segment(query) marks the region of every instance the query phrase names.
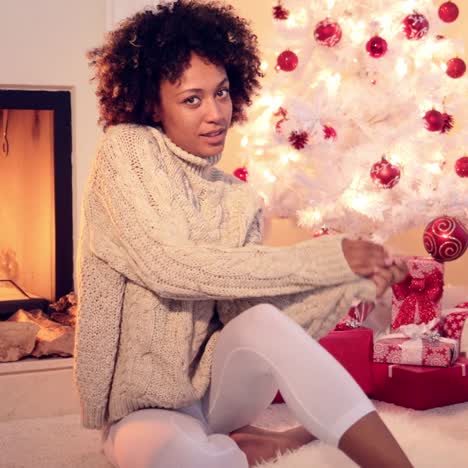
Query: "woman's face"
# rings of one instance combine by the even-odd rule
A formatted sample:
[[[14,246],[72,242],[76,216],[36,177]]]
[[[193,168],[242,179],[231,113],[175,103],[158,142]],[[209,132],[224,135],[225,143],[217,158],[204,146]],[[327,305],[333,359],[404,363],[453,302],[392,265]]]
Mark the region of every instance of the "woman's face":
[[[160,123],[166,135],[177,145],[186,151],[197,156],[206,157],[220,154],[224,147],[226,135],[231,122],[232,114],[232,104],[229,92],[229,83],[225,69],[205,61],[200,56],[192,54],[190,65],[182,75],[179,81],[172,83],[166,80],[161,83],[160,90],[160,104],[156,106],[154,117],[156,122]]]

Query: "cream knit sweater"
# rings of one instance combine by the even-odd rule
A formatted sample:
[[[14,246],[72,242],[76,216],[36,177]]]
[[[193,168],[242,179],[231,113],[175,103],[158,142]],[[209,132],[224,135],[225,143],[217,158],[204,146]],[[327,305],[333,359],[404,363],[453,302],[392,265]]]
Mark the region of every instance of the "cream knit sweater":
[[[213,167],[220,157],[203,158],[192,155],[179,148],[157,129],[143,126],[123,124],[108,129],[103,138],[89,178],[83,204],[76,274],[76,288],[79,306],[74,375],[81,402],[83,426],[90,428],[100,428],[144,407],[178,408],[187,405],[202,397],[209,386],[212,355],[221,326],[253,304],[268,302],[274,304],[299,323],[315,338],[325,335],[346,312],[354,299],[374,299],[375,288],[372,282],[356,276],[350,269],[342,253],[340,236],[326,236],[287,247],[261,246],[261,206],[251,187]]]

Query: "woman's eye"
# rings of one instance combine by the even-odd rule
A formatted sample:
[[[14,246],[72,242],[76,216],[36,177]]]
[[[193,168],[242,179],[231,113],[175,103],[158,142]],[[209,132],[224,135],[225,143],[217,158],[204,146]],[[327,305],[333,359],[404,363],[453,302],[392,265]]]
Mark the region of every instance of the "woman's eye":
[[[228,88],[225,88],[218,90],[217,95],[220,97],[225,97],[230,94],[228,93],[230,92]]]
[[[186,103],[190,105],[195,105],[199,103],[201,99],[196,96],[192,96],[184,100],[184,103]]]

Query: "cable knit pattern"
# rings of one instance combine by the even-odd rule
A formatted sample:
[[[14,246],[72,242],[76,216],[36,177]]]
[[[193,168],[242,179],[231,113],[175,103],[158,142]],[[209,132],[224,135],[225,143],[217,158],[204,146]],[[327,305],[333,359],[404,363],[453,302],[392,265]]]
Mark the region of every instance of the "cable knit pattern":
[[[121,418],[133,411],[146,407],[179,408],[201,398],[209,387],[212,355],[221,326],[251,305],[263,302],[272,302],[316,337],[326,333],[346,313],[353,299],[372,299],[376,293],[372,283],[357,276],[351,271],[342,253],[340,236],[327,236],[282,248],[260,245],[262,233],[261,203],[250,186],[212,166],[219,161],[219,157],[202,158],[190,154],[178,147],[156,128],[123,124],[109,128],[104,135],[91,171],[83,201],[75,283],[79,306],[74,375],[81,402],[83,426],[91,428],[100,428]]]

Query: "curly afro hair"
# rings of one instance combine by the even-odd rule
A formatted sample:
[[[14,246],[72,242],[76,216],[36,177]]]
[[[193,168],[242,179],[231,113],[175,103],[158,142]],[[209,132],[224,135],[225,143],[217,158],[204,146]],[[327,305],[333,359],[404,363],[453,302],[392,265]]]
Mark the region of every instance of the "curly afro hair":
[[[105,127],[121,123],[131,123],[154,125],[153,115],[154,105],[158,103],[160,83],[165,80],[175,83],[189,66],[191,54],[195,53],[216,65],[224,67],[230,82],[230,90],[233,107],[232,123],[245,121],[245,107],[251,105],[251,97],[260,87],[259,80],[263,75],[261,71],[257,37],[251,32],[248,22],[235,14],[233,7],[214,1],[203,3],[192,0],[179,0],[171,5],[158,5],[155,9],[142,11],[122,22],[117,29],[109,33],[103,45],[88,52],[88,59],[95,72],[93,79],[97,81],[97,89],[100,111],[99,123]]]

